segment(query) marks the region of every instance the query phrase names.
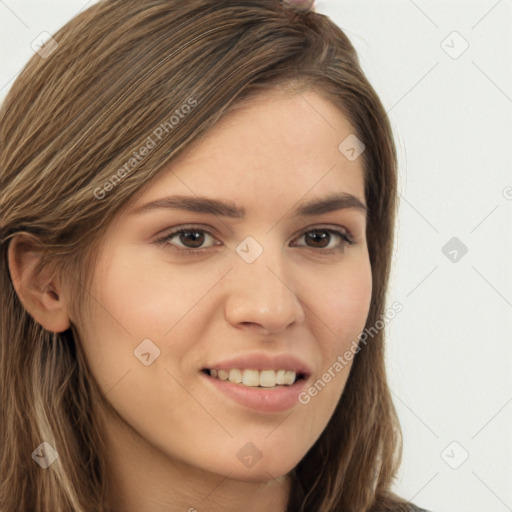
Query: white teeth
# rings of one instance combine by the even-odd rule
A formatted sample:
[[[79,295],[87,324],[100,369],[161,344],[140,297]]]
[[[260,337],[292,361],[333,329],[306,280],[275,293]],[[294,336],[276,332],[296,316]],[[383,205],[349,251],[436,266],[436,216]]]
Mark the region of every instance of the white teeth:
[[[241,383],[242,381],[242,372],[238,369],[231,369],[229,372],[229,381],[233,383]]]
[[[243,377],[242,381],[244,385],[249,386],[257,387],[260,383],[260,379],[259,372],[256,370],[244,370],[243,373]]]
[[[286,385],[290,385],[294,383],[296,378],[296,375],[294,371],[286,371],[285,375],[284,376],[284,384]]]
[[[220,379],[224,381],[228,380],[233,383],[245,385],[251,387],[259,387],[271,388],[280,385],[292,385],[296,380],[296,375],[295,371],[277,370],[279,371],[269,370],[269,369],[260,371],[251,369],[241,370],[236,368],[229,371],[213,369],[209,371],[211,377]]]
[[[276,372],[272,370],[264,370],[260,372],[259,383],[259,385],[263,387],[274,387],[276,384]]]

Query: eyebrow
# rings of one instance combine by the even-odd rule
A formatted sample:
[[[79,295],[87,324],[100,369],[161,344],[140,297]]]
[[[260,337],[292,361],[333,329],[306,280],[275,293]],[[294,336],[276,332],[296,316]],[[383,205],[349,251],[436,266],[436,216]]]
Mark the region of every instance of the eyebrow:
[[[130,214],[139,214],[158,209],[179,209],[193,212],[210,214],[237,219],[243,219],[246,212],[244,207],[238,206],[234,203],[206,197],[174,195],[149,202],[133,210]],[[348,193],[335,193],[323,198],[315,198],[305,202],[302,202],[291,211],[290,216],[311,216],[323,214],[339,210],[349,209],[353,209],[366,215],[368,208],[360,199],[353,195]]]

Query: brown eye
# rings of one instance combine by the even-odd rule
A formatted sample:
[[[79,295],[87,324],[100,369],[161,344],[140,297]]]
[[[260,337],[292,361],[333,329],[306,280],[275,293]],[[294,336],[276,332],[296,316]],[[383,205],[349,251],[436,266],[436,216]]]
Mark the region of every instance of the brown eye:
[[[188,231],[183,231],[179,233],[179,239],[182,244],[188,247],[197,248],[201,246],[204,242],[205,237],[204,233],[198,231],[186,230]]]
[[[213,236],[205,230],[196,228],[182,228],[174,231],[157,240],[156,243],[184,252],[202,251],[212,246],[219,245],[222,243],[215,240]],[[208,239],[211,239],[210,244],[203,247],[203,245],[208,243]]]
[[[335,251],[342,251],[347,246],[356,244],[348,235],[348,234],[338,230],[324,228],[326,229],[318,229],[310,230],[304,233],[298,239],[305,238],[305,244],[294,244],[294,246],[325,250],[326,252]],[[339,243],[335,244],[337,240]]]
[[[330,234],[323,231],[311,231],[306,234],[306,241],[311,242],[310,246],[318,248],[325,248],[329,243],[331,238]]]

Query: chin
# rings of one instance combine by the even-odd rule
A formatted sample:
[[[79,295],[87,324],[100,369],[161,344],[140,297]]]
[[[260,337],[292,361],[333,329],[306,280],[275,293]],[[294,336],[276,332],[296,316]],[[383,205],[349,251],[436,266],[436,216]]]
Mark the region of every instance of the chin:
[[[263,483],[270,482],[285,476],[294,469],[295,465],[291,464],[287,465],[278,465],[280,466],[264,464],[261,461],[253,467],[244,469],[238,468],[235,471],[232,466],[226,468],[228,472],[223,472],[220,474],[226,474],[230,473],[229,477],[232,479],[246,482]]]
[[[234,453],[234,457],[224,457],[223,464],[217,468],[217,473],[226,474],[231,473],[230,478],[244,481],[267,482],[287,475],[300,461],[306,452],[297,453],[297,446],[290,446],[289,450],[282,446],[273,446],[267,440],[266,445],[259,450],[251,443],[244,443],[241,448]]]

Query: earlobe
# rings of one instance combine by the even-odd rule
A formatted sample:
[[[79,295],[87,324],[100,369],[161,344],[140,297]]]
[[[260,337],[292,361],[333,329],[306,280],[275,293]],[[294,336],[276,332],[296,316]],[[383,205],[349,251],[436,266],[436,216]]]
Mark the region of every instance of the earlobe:
[[[36,251],[29,238],[23,235],[17,235],[10,241],[8,249],[8,261],[9,269],[14,288],[23,306],[34,319],[38,323],[47,330],[53,332],[62,332],[70,328],[70,323],[62,293],[56,280],[52,280],[45,269],[38,272],[38,266],[41,259],[41,253]]]

